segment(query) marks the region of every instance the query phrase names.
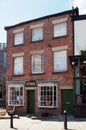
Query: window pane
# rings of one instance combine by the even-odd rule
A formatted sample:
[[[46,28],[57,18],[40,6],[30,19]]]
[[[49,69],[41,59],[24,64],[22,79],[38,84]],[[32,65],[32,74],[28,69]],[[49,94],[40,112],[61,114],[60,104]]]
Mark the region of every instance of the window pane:
[[[23,57],[16,57],[18,58],[14,58],[14,74],[17,75],[23,74]]]
[[[61,23],[59,23],[54,25],[54,37],[62,36],[67,35],[67,23],[65,22]]]
[[[61,51],[57,52],[54,52],[54,71],[58,71],[56,72],[61,71],[66,71],[67,69],[67,52],[65,51]]]
[[[8,99],[9,97],[8,101],[9,105],[11,105],[14,106],[12,105],[20,106],[24,104],[24,100],[23,91],[23,87],[9,87],[9,95]]]
[[[36,41],[44,39],[43,38],[43,29],[41,28],[36,28],[38,29],[33,29],[32,32],[32,41]]]
[[[41,86],[40,85],[39,90],[41,90],[41,91],[39,94],[41,95],[37,95],[40,97],[39,102],[39,106],[44,107],[56,107],[56,86]],[[42,89],[40,89],[40,88],[41,88]]]
[[[23,43],[23,32],[15,34],[14,35],[14,45],[24,44]]]
[[[44,58],[42,54],[40,55],[33,55],[32,58],[32,73],[42,73],[44,70]]]

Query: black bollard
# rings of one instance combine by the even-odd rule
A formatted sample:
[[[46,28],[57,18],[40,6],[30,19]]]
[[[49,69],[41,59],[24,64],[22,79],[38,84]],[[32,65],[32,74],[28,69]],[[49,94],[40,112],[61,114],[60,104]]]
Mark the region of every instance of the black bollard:
[[[9,111],[8,114],[10,117],[10,128],[13,128],[13,118],[14,112],[13,111]]]
[[[13,128],[13,114],[11,114],[10,117],[10,128]]]
[[[67,130],[67,113],[65,109],[64,111],[64,117],[65,115],[64,122],[64,129]]]

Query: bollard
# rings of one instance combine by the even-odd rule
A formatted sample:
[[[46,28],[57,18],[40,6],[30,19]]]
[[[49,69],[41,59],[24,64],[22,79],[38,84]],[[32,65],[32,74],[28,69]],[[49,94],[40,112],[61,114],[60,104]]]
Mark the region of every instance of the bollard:
[[[13,114],[11,114],[10,117],[10,128],[13,128]]]
[[[10,128],[13,128],[13,118],[14,112],[13,111],[9,111],[8,114],[10,117]]]
[[[64,117],[65,115],[64,122],[64,129],[67,130],[67,113],[65,109],[64,111]]]

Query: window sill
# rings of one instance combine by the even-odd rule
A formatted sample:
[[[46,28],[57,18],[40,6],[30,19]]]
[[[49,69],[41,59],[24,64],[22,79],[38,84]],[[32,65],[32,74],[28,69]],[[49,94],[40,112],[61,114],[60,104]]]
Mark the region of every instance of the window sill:
[[[43,40],[37,40],[35,41],[31,41],[31,43],[43,42]]]
[[[64,38],[68,36],[69,35],[65,35],[61,36],[54,37],[51,39],[55,39]]]
[[[66,70],[64,71],[62,71],[52,72],[52,74],[59,74],[60,73],[61,74],[69,72]]]
[[[13,74],[14,77],[20,76],[24,76],[24,74],[15,74],[17,75]]]
[[[23,107],[25,105],[10,105],[8,104],[9,107],[13,107],[14,106],[19,107]]]
[[[57,106],[37,106],[40,108],[57,108]]]
[[[43,75],[45,73],[30,73],[30,75]]]
[[[14,47],[16,47],[24,45],[24,43],[20,43],[22,44],[15,45],[13,44]]]

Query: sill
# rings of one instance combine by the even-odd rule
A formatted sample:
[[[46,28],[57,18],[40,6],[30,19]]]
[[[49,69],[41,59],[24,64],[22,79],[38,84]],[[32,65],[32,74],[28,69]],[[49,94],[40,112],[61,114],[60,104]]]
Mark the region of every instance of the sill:
[[[13,106],[19,107],[23,107],[25,105],[7,105],[10,107],[15,107]]]
[[[22,44],[15,45],[13,44],[14,47],[16,47],[24,45],[24,43],[20,43]]]
[[[20,76],[24,76],[24,74],[13,74],[14,77]]]
[[[69,72],[66,70],[64,71],[62,71],[52,72],[52,74],[59,74],[60,73],[61,74]]]
[[[43,42],[43,40],[37,40],[35,41],[31,41],[31,43]]]
[[[54,108],[57,108],[57,106],[37,106],[40,108],[52,108],[50,109]]]
[[[45,73],[30,73],[30,75],[43,75]]]
[[[64,36],[58,36],[54,37],[54,35],[52,39],[56,39],[63,38],[67,37],[67,35],[62,35]]]

